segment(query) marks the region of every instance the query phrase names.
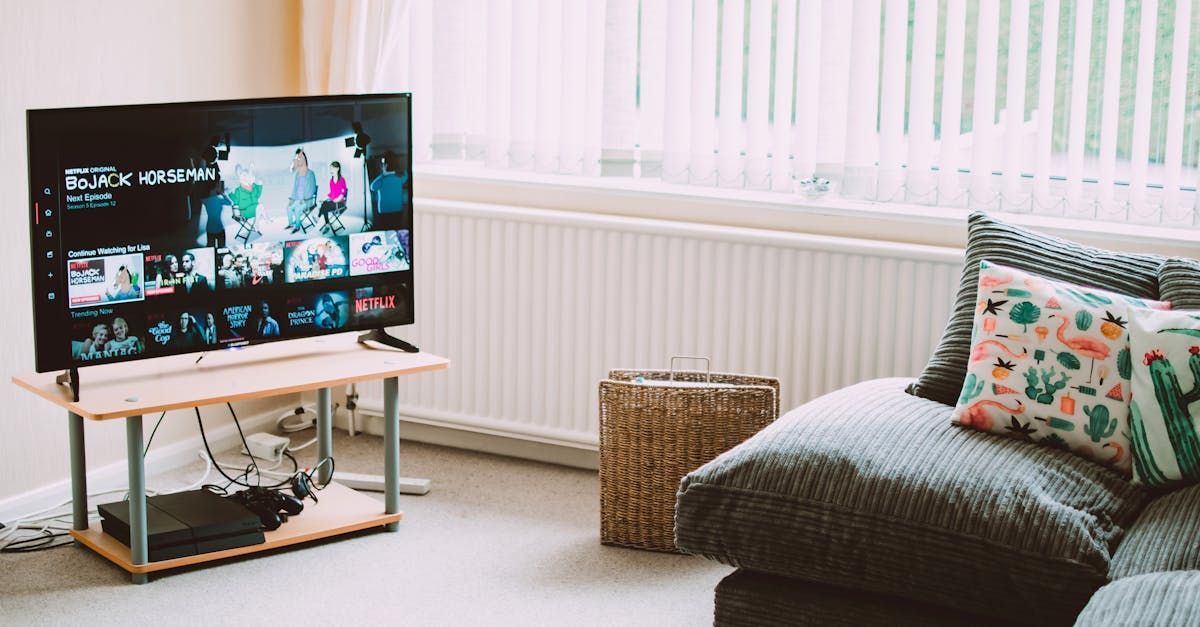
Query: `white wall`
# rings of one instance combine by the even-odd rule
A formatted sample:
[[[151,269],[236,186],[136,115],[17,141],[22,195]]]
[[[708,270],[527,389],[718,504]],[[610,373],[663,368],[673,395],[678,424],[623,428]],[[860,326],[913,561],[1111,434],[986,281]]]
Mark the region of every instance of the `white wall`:
[[[0,34],[0,163],[5,230],[0,231],[0,288],[7,306],[0,313],[3,342],[0,365],[0,500],[64,479],[69,474],[65,413],[8,383],[12,373],[33,370],[32,314],[29,300],[26,153],[24,110],[37,108],[298,95],[300,82],[299,0],[206,0],[199,2],[148,0],[42,0],[25,2],[4,0]],[[124,420],[87,424],[89,469],[124,459]],[[186,411],[169,415],[155,439],[155,448],[197,435],[194,418]],[[228,422],[223,406],[204,411],[213,429]],[[240,414],[261,413],[280,401],[236,406]],[[156,416],[148,416],[145,428],[147,436]]]

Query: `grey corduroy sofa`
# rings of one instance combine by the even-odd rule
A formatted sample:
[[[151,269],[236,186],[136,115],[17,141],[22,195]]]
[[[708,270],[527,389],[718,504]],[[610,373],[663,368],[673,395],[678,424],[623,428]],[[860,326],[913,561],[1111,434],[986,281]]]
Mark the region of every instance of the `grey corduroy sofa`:
[[[1200,486],[1158,496],[1109,470],[1068,453],[950,425],[950,406],[904,393],[911,380],[885,379],[862,383],[821,397],[787,414],[755,436],[683,478],[677,495],[676,540],[680,549],[737,567],[715,591],[715,622],[720,625],[818,625],[1109,624],[1166,625],[1200,624]]]

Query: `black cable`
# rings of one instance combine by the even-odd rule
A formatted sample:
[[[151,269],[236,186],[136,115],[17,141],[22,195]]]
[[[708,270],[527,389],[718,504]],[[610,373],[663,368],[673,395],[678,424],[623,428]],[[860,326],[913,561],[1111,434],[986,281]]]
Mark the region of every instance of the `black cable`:
[[[335,463],[333,457],[325,457],[317,463],[309,473],[310,483],[318,490],[324,490],[332,480],[335,472]],[[318,486],[315,482],[311,481],[313,476],[317,474],[319,469],[328,461],[330,467],[329,474],[329,479],[322,484]]]
[[[243,444],[245,450],[250,457],[251,464],[253,465],[255,472],[258,477],[258,485],[261,487],[262,476],[257,464],[256,459],[249,447],[235,412],[232,407],[231,403],[227,402],[227,407],[229,410]]]
[[[278,488],[290,482],[299,472],[299,466],[297,461],[289,454],[285,451],[283,455],[291,460],[293,465],[292,472],[284,479],[274,484],[272,484],[262,487],[269,488]],[[238,475],[239,478],[245,478],[248,482],[250,473],[255,471],[254,466],[248,464],[241,475]],[[261,484],[262,474],[258,475]]]
[[[55,543],[49,543],[45,545],[40,545],[33,547],[3,551],[6,553],[31,553],[55,549],[62,547],[71,546],[74,544],[74,540]]]
[[[257,487],[246,483],[241,482],[225,473],[220,464],[216,459],[212,452],[207,439],[198,407],[194,407],[196,415],[206,452],[214,466],[218,471],[229,483],[229,485],[238,485],[248,488]],[[294,474],[275,484],[260,487],[275,488],[280,487],[289,483]]]
[[[247,464],[241,473],[235,476],[235,481],[239,481],[239,485],[246,485],[241,483],[242,480],[249,482],[251,473],[254,469],[253,465]],[[234,483],[227,483],[223,488],[227,489]],[[261,486],[261,479],[259,482]]]
[[[287,457],[292,463],[293,467],[292,472],[289,476],[284,482],[290,482],[295,476],[301,472],[297,461],[287,450],[283,451],[283,456]],[[280,483],[275,485],[283,485],[283,482]]]
[[[13,541],[6,545],[0,552],[5,553],[22,553],[39,551],[66,546],[72,543],[73,541],[55,543],[54,539],[68,536],[68,532],[51,532],[45,530],[31,537]],[[40,543],[29,546],[22,546],[22,545],[38,542]]]
[[[166,412],[167,411],[163,411],[160,415],[148,439],[143,452],[143,459],[145,458],[151,445],[155,435],[165,416]]]
[[[235,411],[232,407],[231,403],[227,402],[227,406],[239,433],[245,449],[251,460],[251,464],[246,469],[242,476],[249,480],[249,473],[252,468],[256,475],[260,488],[262,485],[262,473],[257,465],[256,458],[250,451],[249,447],[243,432],[238,418]],[[271,488],[275,488],[290,483],[299,471],[299,466],[297,460],[284,449],[283,455],[289,458],[293,465],[292,473],[285,479],[275,484],[269,485],[264,487]]]
[[[207,439],[198,407],[194,408],[203,442],[207,453],[214,466],[222,476],[232,484],[240,485],[247,488],[254,487],[246,483],[242,483],[225,473],[220,464],[216,459],[212,452]]]

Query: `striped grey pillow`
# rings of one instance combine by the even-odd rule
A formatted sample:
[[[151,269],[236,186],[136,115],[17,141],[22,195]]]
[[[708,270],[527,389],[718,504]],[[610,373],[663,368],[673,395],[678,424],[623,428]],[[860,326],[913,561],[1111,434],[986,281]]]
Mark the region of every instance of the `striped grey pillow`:
[[[1156,255],[1125,253],[1093,248],[1005,223],[977,210],[969,216],[965,264],[960,285],[949,321],[937,348],[919,378],[908,390],[910,394],[954,406],[962,388],[967,368],[980,263],[984,260],[1030,272],[1049,278],[1144,298],[1159,299],[1158,272],[1165,259]]]
[[[1166,260],[1159,272],[1159,279],[1161,299],[1170,301],[1175,309],[1200,310],[1200,260],[1177,257]]]

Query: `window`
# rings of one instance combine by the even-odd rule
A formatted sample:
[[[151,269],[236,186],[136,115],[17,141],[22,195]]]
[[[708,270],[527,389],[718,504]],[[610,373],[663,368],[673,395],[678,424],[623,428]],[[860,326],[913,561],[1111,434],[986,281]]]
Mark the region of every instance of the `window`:
[[[417,160],[480,162],[490,167],[583,175],[658,178],[670,183],[795,192],[800,180],[823,176],[833,182],[833,195],[884,202],[936,205],[1186,227],[1199,225],[1196,190],[1200,149],[1200,16],[1189,0],[628,0],[581,2],[566,0],[415,0],[401,9],[384,3],[353,3],[327,10],[335,58],[360,69],[350,75],[381,77],[344,85],[350,90],[390,85],[414,91]],[[373,41],[381,53],[364,60]]]

